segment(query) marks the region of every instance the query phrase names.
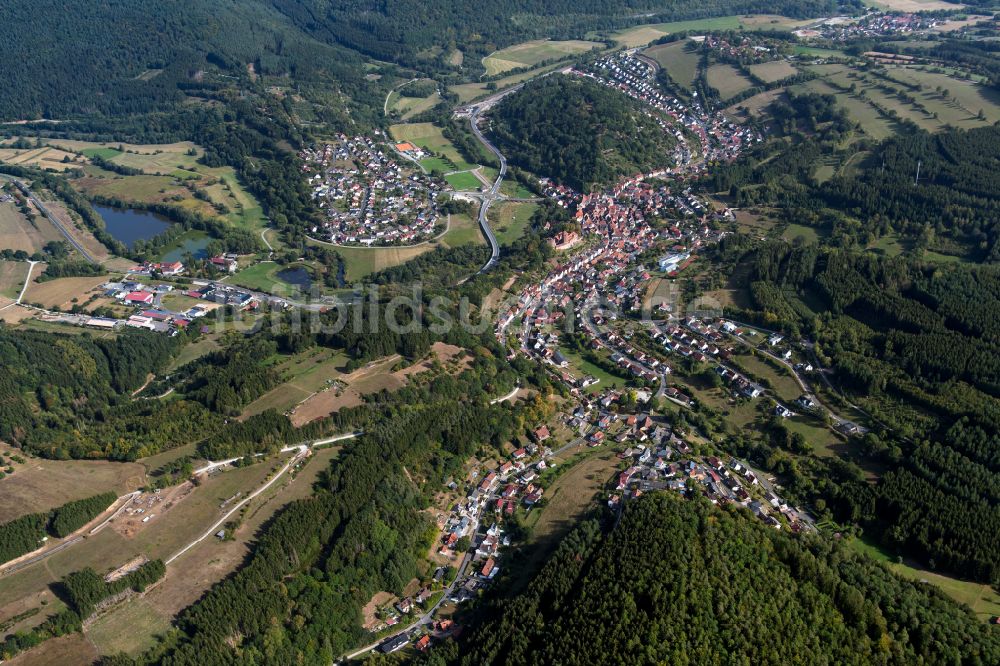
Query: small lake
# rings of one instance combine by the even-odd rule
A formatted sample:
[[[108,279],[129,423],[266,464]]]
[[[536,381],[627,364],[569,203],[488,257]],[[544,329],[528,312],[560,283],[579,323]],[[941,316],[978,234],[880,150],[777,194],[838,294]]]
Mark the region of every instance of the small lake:
[[[275,277],[288,284],[300,287],[303,290],[307,290],[312,284],[312,278],[310,273],[305,267],[301,267],[287,268],[283,269],[275,274]]]
[[[178,247],[164,254],[161,260],[167,262],[183,261],[186,253],[190,252],[196,260],[200,260],[208,258],[207,246],[213,239],[207,236],[196,237],[184,239]]]
[[[137,240],[148,240],[166,231],[173,222],[162,216],[154,213],[132,209],[124,209],[98,205],[93,205],[94,210],[104,219],[106,229],[111,236],[123,243],[131,249]]]

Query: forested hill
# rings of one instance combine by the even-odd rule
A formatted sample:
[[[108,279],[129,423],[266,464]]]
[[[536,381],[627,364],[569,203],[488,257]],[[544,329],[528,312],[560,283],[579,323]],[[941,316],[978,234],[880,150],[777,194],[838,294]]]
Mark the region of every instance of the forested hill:
[[[1000,632],[978,622],[974,616],[931,587],[900,579],[883,566],[853,553],[833,540],[794,536],[768,528],[741,509],[719,509],[704,501],[685,501],[674,495],[650,494],[627,506],[620,524],[605,537],[595,521],[583,524],[565,540],[522,595],[491,603],[481,611],[486,622],[464,635],[460,646],[445,644],[422,663],[501,664],[592,664],[613,662],[619,664],[900,664],[1000,664]]]
[[[68,3],[61,0],[6,0],[0,4],[0,59],[4,64],[4,95],[0,96],[0,119],[55,118],[92,113],[115,116],[169,108],[181,99],[185,89],[202,85],[202,71],[216,69],[231,75],[246,74],[247,64],[253,64],[257,72],[279,75],[293,73],[299,79],[321,77],[350,91],[363,84],[362,57],[348,49],[324,44],[305,35],[265,0],[109,0]]]
[[[637,23],[651,23],[738,14],[779,14],[800,18],[832,14],[840,3],[829,0],[500,0],[476,3],[459,0],[395,0],[389,3],[366,0],[271,0],[274,6],[286,14],[302,29],[319,38],[348,46],[378,58],[413,65],[427,65],[436,60],[443,64],[455,47],[467,52],[466,62],[479,60],[468,55],[484,56],[497,48],[534,37],[577,38],[589,30],[614,28]]]
[[[676,142],[638,102],[587,79],[558,75],[543,78],[528,84],[519,92],[505,98],[491,113],[493,137],[511,162],[528,170],[579,190],[588,190],[593,184],[608,183],[619,177],[664,166],[670,151]]]

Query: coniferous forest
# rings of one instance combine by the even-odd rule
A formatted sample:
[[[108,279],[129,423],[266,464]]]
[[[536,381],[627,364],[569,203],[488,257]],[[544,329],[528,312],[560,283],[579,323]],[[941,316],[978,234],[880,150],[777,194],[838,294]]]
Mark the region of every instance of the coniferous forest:
[[[498,595],[481,606],[482,625],[461,638],[458,648],[447,646],[421,663],[502,664],[556,664],[607,663],[634,664],[750,663],[755,664],[993,664],[1000,658],[1000,637],[930,586],[903,580],[871,560],[850,552],[833,540],[791,536],[766,527],[744,509],[718,509],[706,501],[685,501],[675,495],[655,494],[627,503],[618,524],[603,529],[597,519],[583,523],[565,540],[524,592],[512,597]]]

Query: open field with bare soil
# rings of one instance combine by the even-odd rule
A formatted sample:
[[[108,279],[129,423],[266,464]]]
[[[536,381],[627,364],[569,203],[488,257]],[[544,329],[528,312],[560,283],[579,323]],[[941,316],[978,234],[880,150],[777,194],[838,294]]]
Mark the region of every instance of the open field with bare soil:
[[[107,491],[113,491],[120,495],[131,491],[145,483],[145,470],[141,464],[103,461],[65,460],[53,460],[29,457],[22,453],[5,446],[1,449],[6,458],[12,453],[25,457],[25,464],[15,464],[15,473],[0,481],[0,524],[24,514],[43,511],[59,506],[69,501],[86,498]]]

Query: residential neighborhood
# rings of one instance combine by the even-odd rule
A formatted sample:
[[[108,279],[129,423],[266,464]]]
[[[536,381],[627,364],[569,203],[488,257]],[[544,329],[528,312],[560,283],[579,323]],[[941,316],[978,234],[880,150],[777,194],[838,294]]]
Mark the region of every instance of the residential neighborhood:
[[[393,145],[381,131],[376,130],[373,137],[339,135],[336,142],[324,144],[302,151],[303,169],[314,198],[325,214],[327,220],[321,228],[313,228],[312,232],[333,243],[341,245],[378,246],[411,244],[425,240],[442,231],[446,221],[438,210],[437,202],[447,186],[444,182],[424,173],[418,164],[402,157],[413,152],[411,144]]]

